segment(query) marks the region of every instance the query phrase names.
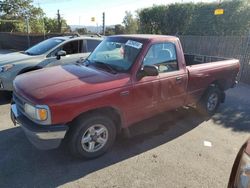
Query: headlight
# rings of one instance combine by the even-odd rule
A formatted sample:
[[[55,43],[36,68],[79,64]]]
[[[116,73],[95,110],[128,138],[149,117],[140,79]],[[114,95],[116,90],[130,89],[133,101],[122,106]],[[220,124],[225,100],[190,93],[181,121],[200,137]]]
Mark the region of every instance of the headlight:
[[[41,105],[33,106],[27,103],[26,103],[24,107],[25,111],[26,114],[31,118],[35,120],[41,121],[45,121],[48,120],[50,112],[49,109],[49,107],[45,105]]]
[[[5,64],[7,65],[0,66],[0,72],[5,72],[9,70],[15,66],[12,64]]]
[[[236,181],[235,182],[237,185],[234,186],[242,188],[246,188],[250,187],[250,156],[245,152],[244,151],[240,162],[240,163],[237,173],[236,177]]]

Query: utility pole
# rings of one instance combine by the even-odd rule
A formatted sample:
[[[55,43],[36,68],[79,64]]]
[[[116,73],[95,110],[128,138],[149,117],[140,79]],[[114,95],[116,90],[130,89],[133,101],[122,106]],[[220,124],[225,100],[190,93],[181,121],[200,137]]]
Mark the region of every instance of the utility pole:
[[[59,10],[57,10],[57,16],[58,28],[58,32],[61,33],[62,24],[61,17]]]
[[[30,35],[29,26],[29,21],[28,16],[25,16],[26,26],[27,36],[28,46],[29,49],[30,45],[30,38],[29,33]]]
[[[44,18],[42,18],[43,30],[43,37],[45,41],[45,27]]]
[[[105,35],[105,12],[103,12],[103,25],[102,32],[103,30],[103,35]]]

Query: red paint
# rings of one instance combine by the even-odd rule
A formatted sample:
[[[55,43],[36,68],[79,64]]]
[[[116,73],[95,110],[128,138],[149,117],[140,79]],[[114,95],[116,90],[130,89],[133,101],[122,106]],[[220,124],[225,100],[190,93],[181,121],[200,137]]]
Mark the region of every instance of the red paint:
[[[250,139],[248,139],[246,143],[247,143],[245,150],[245,151],[250,157]]]
[[[68,123],[81,114],[87,111],[103,107],[113,107],[119,111],[123,121],[121,126],[125,127],[163,111],[177,108],[188,104],[195,103],[201,96],[206,88],[216,80],[223,86],[224,91],[232,86],[239,71],[239,61],[234,59],[186,67],[185,61],[181,45],[178,38],[170,36],[146,35],[126,35],[117,37],[124,37],[144,42],[143,48],[128,74],[123,73],[114,75],[94,68],[75,65],[60,66],[44,69],[18,76],[14,83],[15,91],[20,95],[35,104],[45,104],[49,106],[51,110],[53,124],[63,124]],[[136,75],[141,66],[143,59],[151,45],[160,42],[171,42],[175,44],[176,48],[179,67],[179,71],[164,73],[154,77],[145,77],[140,80],[136,80]],[[181,83],[176,81],[176,77],[182,77]],[[129,92],[129,95],[121,95],[122,92]]]

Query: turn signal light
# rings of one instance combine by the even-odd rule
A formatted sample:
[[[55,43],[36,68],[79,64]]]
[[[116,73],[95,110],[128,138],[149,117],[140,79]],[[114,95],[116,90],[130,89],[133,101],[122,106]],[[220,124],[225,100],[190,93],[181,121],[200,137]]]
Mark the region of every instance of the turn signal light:
[[[41,121],[45,121],[48,117],[48,114],[46,109],[37,109],[37,113],[38,117]]]

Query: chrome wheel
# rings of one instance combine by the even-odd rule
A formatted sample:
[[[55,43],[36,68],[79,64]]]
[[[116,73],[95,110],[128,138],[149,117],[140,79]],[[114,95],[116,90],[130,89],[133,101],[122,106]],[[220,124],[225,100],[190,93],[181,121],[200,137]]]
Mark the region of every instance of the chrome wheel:
[[[88,128],[83,135],[81,141],[82,148],[87,152],[95,152],[99,150],[104,147],[108,140],[108,131],[106,127],[104,125],[100,124],[95,124]]]
[[[213,93],[208,97],[207,106],[208,111],[212,111],[215,110],[216,107],[218,103],[219,97],[217,93]]]

